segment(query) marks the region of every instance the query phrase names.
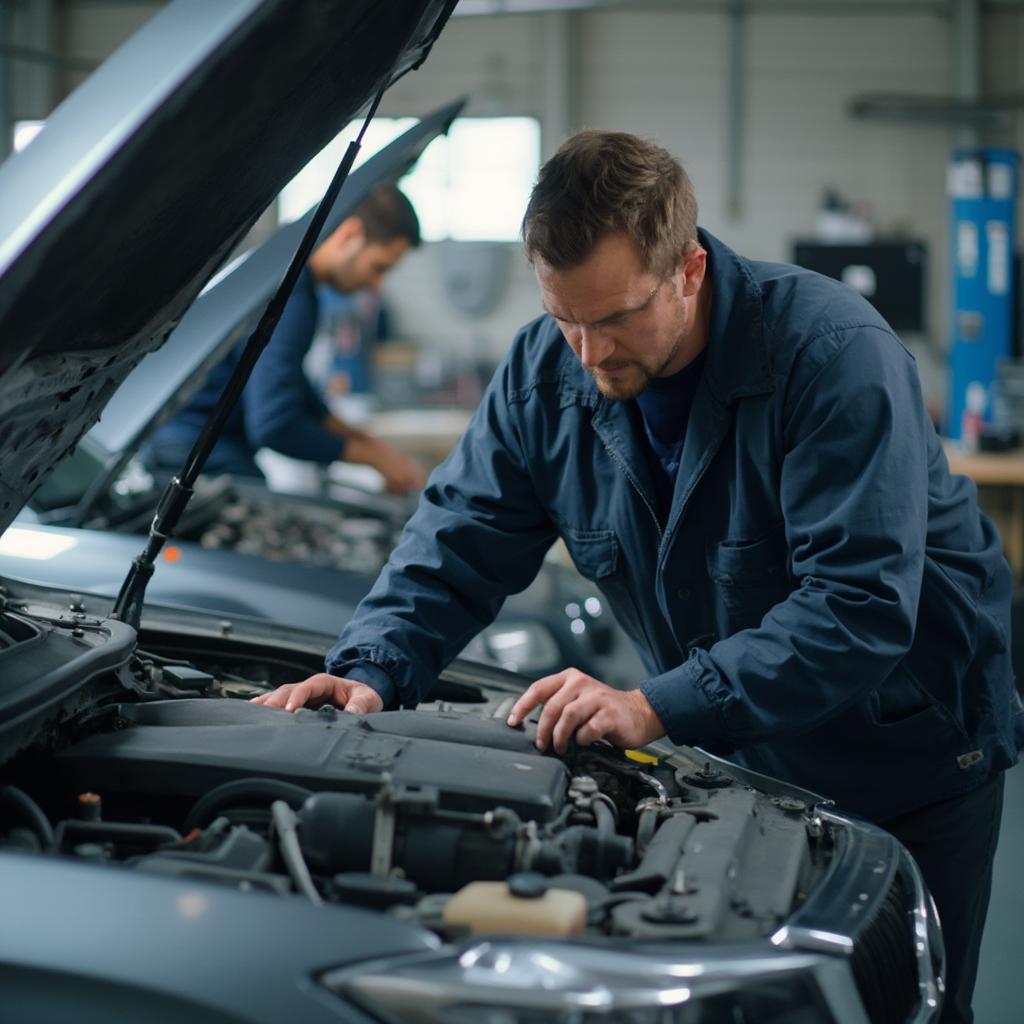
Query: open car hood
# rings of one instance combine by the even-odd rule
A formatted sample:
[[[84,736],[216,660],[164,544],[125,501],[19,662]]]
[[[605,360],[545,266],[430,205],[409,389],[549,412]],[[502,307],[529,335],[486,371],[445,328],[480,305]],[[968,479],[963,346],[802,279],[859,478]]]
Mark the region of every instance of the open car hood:
[[[251,331],[282,278],[316,208],[311,208],[300,220],[281,226],[270,239],[240,257],[216,276],[193,303],[161,349],[140,363],[110,399],[102,419],[90,430],[87,439],[91,455],[103,468],[80,497],[74,521],[77,526],[87,521],[97,500],[101,499],[123,468],[156,428],[182,408],[225,354]],[[325,239],[380,183],[396,181],[406,173],[433,140],[446,132],[467,101],[459,100],[434,111],[352,172],[326,220],[320,236]]]
[[[352,0],[342,5],[309,0],[176,0],[152,20],[60,106],[32,146],[0,167],[0,407],[5,410],[0,432],[0,531],[4,530],[57,463],[68,455],[143,356],[161,346],[207,281],[286,182],[381,88],[424,60],[456,0]]]

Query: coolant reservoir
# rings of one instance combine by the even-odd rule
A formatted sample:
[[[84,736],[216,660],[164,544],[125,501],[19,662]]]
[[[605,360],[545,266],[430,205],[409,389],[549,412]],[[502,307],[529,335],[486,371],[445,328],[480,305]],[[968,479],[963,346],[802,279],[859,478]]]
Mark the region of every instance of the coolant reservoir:
[[[470,883],[455,894],[444,908],[443,919],[448,926],[467,928],[474,934],[521,934],[566,936],[582,934],[587,918],[587,901],[581,893],[565,889],[549,888],[543,875],[519,874],[510,877],[507,882],[481,881]]]

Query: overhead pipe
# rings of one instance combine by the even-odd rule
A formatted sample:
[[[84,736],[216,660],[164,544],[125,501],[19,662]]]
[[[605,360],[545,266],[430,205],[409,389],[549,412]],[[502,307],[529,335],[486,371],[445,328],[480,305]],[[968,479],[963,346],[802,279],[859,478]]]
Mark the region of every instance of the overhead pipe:
[[[13,43],[13,17],[10,5],[0,0],[0,162],[10,154],[13,144],[12,86],[11,63],[3,50]]]
[[[981,16],[979,0],[952,0],[952,13],[951,30],[953,90],[955,97],[966,105],[976,104],[981,96],[981,66],[980,62],[981,30]],[[956,141],[958,146],[973,147],[980,143],[980,133],[976,124],[969,123],[958,126],[956,133]]]
[[[746,18],[747,0],[731,0],[728,22],[728,58],[726,158],[726,213],[735,220],[742,215],[743,183],[743,145],[746,79]]]
[[[49,115],[56,103],[57,92],[55,70],[51,62],[34,62],[23,67],[21,80],[25,86],[25,97],[22,105],[22,116],[42,121]],[[51,53],[56,49],[55,8],[54,0],[34,0],[28,5],[25,21],[25,37],[28,45],[43,53]]]
[[[579,21],[571,11],[549,12],[538,20],[539,44],[543,59],[542,81],[543,85],[542,94],[538,99],[541,109],[542,141],[542,159],[547,160],[567,136],[579,126]]]

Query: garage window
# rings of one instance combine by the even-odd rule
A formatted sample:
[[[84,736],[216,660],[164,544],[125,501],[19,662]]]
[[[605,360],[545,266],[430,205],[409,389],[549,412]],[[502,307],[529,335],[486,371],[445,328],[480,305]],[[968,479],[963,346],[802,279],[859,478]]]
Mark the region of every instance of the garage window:
[[[22,120],[14,122],[12,136],[12,149],[16,153],[24,149],[42,129],[44,124],[43,120]]]
[[[473,117],[456,119],[448,135],[437,138],[426,149],[411,172],[399,183],[416,207],[425,241],[466,240],[515,241],[540,161],[540,125],[534,117]],[[296,220],[322,197],[349,141],[355,137],[360,123],[353,122],[308,164],[280,193],[277,212],[282,223]],[[356,166],[417,122],[415,118],[376,118],[369,127]]]

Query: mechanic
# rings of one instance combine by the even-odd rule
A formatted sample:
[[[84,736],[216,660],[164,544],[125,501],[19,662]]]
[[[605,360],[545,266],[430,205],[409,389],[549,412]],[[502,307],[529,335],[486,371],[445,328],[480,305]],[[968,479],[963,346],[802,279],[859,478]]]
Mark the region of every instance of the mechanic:
[[[416,213],[406,196],[392,184],[379,185],[313,252],[296,284],[278,324],[206,464],[206,472],[263,478],[254,458],[257,448],[267,447],[294,458],[326,464],[338,459],[371,466],[382,473],[387,491],[397,493],[421,489],[426,479],[421,469],[396,448],[348,424],[329,411],[303,371],[303,362],[313,342],[319,313],[318,285],[327,284],[344,294],[367,288],[378,289],[386,273],[412,248],[420,244],[420,230]],[[156,472],[180,469],[242,354],[244,340],[213,370],[203,387],[185,408],[156,433],[142,455],[147,465]]]
[[[564,540],[580,572],[597,583],[643,655],[649,676],[636,690],[620,692],[571,668],[533,683],[513,706],[508,725],[517,726],[542,703],[536,742],[540,750],[603,740],[631,749],[663,736],[727,755],[743,765],[818,792],[895,833],[919,862],[944,922],[948,961],[945,1021],[971,1021],[970,1004],[998,834],[1004,770],[1016,762],[1021,715],[1007,649],[1011,579],[996,531],[977,507],[974,484],[952,475],[924,405],[914,360],[871,305],[839,283],[791,266],[746,260],[696,225],[697,204],[682,166],[659,146],[622,133],[583,132],[570,139],[542,169],[525,215],[523,236],[547,313],[521,330],[458,447],[434,474],[390,562],[327,658],[327,671],[257,699],[287,710],[328,701],[357,713],[417,704],[447,662],[494,616],[504,597],[529,585],[556,535]]]

